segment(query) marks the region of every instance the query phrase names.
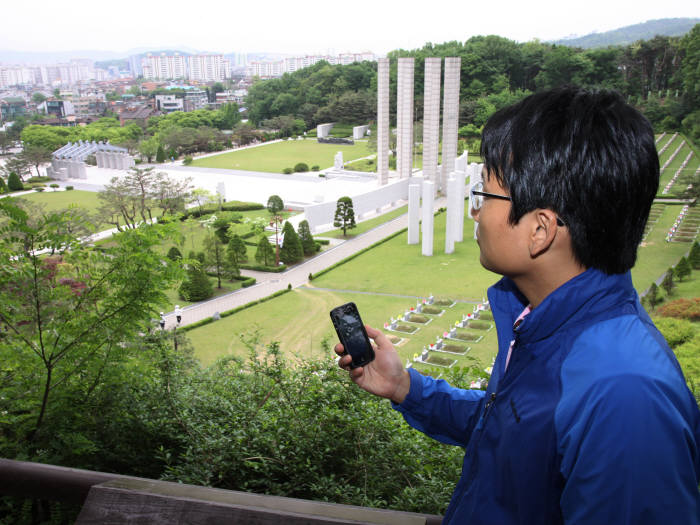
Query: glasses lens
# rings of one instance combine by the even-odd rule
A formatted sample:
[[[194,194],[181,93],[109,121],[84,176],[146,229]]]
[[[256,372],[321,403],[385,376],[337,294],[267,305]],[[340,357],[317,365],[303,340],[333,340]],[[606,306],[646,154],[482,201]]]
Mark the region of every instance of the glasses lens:
[[[483,196],[474,194],[474,191],[480,192],[483,188],[483,184],[481,182],[477,182],[471,189],[471,208],[474,210],[480,210],[483,200]]]

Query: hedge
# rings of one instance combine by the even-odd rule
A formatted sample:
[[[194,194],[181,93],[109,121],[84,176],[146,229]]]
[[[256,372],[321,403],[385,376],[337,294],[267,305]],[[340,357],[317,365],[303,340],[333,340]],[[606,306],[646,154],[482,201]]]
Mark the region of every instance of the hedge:
[[[285,271],[287,268],[287,266],[283,264],[277,267],[271,267],[260,265],[244,264],[240,264],[238,268],[242,269],[265,272],[278,273]]]
[[[243,305],[219,314],[221,318],[227,317],[234,314],[258,304],[265,302],[291,291],[290,289],[285,288],[258,300],[252,301]],[[212,323],[215,320],[211,317],[202,320],[188,325],[182,328],[182,330],[187,331]]]
[[[198,218],[201,216],[220,211],[218,204],[209,204],[202,207],[202,211],[198,208],[200,207],[187,209],[180,218],[181,222],[190,217]],[[260,210],[265,208],[264,204],[254,203],[223,203],[221,206],[221,211],[245,211]]]

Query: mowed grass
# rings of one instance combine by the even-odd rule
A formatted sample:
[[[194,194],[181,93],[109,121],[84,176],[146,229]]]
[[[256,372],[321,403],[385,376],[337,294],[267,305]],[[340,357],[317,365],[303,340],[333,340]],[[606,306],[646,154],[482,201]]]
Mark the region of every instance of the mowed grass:
[[[371,155],[373,153],[368,149],[366,141],[358,141],[354,145],[320,144],[314,139],[284,141],[257,147],[240,150],[194,160],[190,166],[197,167],[216,168],[280,173],[286,168],[293,168],[298,163],[306,163],[309,168],[316,165],[323,169],[333,166],[335,155],[341,150],[345,162]]]
[[[41,205],[48,211],[53,211],[67,208],[71,206],[78,206],[86,209],[94,213],[102,203],[99,199],[96,192],[82,191],[78,190],[66,191],[56,191],[48,190],[43,192],[36,192],[19,196],[17,198]]]
[[[277,340],[283,353],[289,357],[299,359],[334,355],[332,348],[338,341],[329,316],[329,311],[336,306],[351,301],[356,303],[365,323],[381,329],[391,315],[395,316],[416,304],[416,299],[353,293],[321,291],[303,288],[298,288],[273,300],[252,307],[208,325],[189,331],[188,336],[194,346],[196,355],[203,364],[207,365],[224,356],[248,357],[248,350],[242,339],[257,335],[262,345]],[[403,336],[406,340],[396,348],[404,362],[420,352],[424,345],[435,342],[436,336],[440,335],[461,318],[462,313],[471,312],[473,305],[461,303],[446,311],[441,317],[433,316],[435,320],[411,336]],[[470,358],[477,357],[486,367],[496,352],[495,328],[484,333],[485,338],[478,343],[466,344],[472,348],[465,356],[454,356],[440,353],[436,355],[458,359],[459,364],[467,364]]]

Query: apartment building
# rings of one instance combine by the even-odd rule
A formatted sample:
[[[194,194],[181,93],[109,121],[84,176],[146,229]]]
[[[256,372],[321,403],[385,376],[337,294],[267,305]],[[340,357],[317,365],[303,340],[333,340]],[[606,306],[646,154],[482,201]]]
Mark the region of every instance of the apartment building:
[[[187,78],[187,64],[186,57],[179,54],[169,55],[162,53],[158,55],[149,54],[143,58],[141,63],[144,78],[149,79],[182,79]]]
[[[333,65],[338,64],[347,65],[355,62],[368,61],[376,61],[376,57],[373,53],[367,52],[360,53],[344,53],[337,55],[310,55],[295,57],[290,57],[280,61],[265,62],[255,61],[248,64],[246,73],[248,77],[256,76],[264,78],[278,77],[285,73],[290,73],[313,65],[321,61],[325,61]]]
[[[222,81],[230,77],[230,70],[231,66],[229,60],[225,59],[223,55],[218,55],[205,54],[201,55],[192,55],[188,57],[188,79],[193,81],[204,82]]]

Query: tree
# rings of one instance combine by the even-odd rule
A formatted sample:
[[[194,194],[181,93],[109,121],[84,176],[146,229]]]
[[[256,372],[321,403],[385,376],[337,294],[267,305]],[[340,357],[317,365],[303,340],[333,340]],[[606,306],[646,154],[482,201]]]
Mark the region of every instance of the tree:
[[[657,283],[652,283],[649,289],[644,297],[644,301],[648,304],[651,310],[653,311],[656,305],[660,303],[662,300],[659,296]]]
[[[213,295],[213,287],[208,277],[205,272],[202,262],[194,258],[190,258],[187,267],[187,276],[180,287],[178,291],[181,298],[188,301],[195,302],[205,300],[209,298]]]
[[[670,296],[674,287],[676,286],[673,280],[674,272],[673,268],[669,268],[664,277],[661,286],[666,292]]]
[[[182,259],[182,254],[178,248],[174,246],[172,247],[171,247],[167,254],[168,259],[175,261]]]
[[[239,265],[241,261],[240,253],[233,245],[233,240],[232,238],[227,247],[224,255],[224,259],[222,271],[224,276],[232,282],[236,277],[240,276],[240,269]],[[243,245],[244,251],[245,249],[245,245]]]
[[[227,256],[238,266],[243,263],[247,262],[247,249],[245,244],[242,238],[236,234],[229,233],[230,237],[227,250],[231,254]]]
[[[255,256],[256,261],[261,264],[265,266],[271,266],[275,261],[275,253],[267,237],[263,235],[260,239],[257,248]]]
[[[10,174],[14,172],[18,176],[21,181],[23,181],[25,176],[29,175],[31,171],[31,165],[25,157],[21,155],[17,155],[5,161],[4,165],[2,167],[3,172],[9,177]]]
[[[6,131],[0,131],[0,153],[4,154],[12,145],[13,142]]]
[[[282,220],[282,216],[280,214],[284,208],[283,200],[277,195],[273,195],[268,198],[267,208],[275,227],[275,263],[277,267],[279,264],[279,249],[278,228],[279,224]]]
[[[41,146],[34,145],[30,145],[25,148],[21,155],[27,163],[33,165],[36,170],[37,176],[40,176],[39,167],[42,164],[51,161],[52,157],[51,151]]]
[[[138,149],[140,154],[147,159],[147,162],[150,163],[153,157],[155,157],[159,150],[162,150],[162,148],[155,137],[153,136],[148,138],[141,140],[138,145]],[[164,157],[164,151],[163,153],[163,159]]]
[[[695,240],[689,253],[688,259],[692,268],[695,269],[700,269],[700,244]]]
[[[346,236],[346,230],[351,229],[356,227],[352,198],[345,196],[338,199],[333,225],[336,227],[342,228],[343,232],[343,236]]]
[[[213,235],[209,234],[204,240],[205,256],[205,264],[207,268],[213,268],[217,278],[217,288],[221,289],[221,278],[224,272],[225,262],[225,247],[218,235]]]
[[[299,261],[303,258],[303,248],[299,237],[290,222],[286,221],[283,228],[283,237],[282,246],[280,250],[280,259],[286,264],[293,264]]]
[[[675,268],[675,274],[682,283],[684,278],[690,276],[692,270],[689,262],[686,257],[681,257],[680,261],[677,264]]]
[[[161,163],[163,163],[166,159],[164,150],[162,145],[158,144],[156,155],[156,162]]]
[[[299,223],[298,230],[298,234],[303,250],[304,255],[309,256],[316,252],[314,240],[310,230],[309,224],[307,220],[304,220]]]
[[[21,191],[25,189],[18,175],[14,171],[9,174],[7,186],[10,191]]]
[[[47,98],[43,93],[39,92],[36,92],[32,94],[31,100],[36,104],[40,104],[46,100]]]
[[[64,222],[81,220],[78,215],[68,215],[64,212],[47,212],[38,217],[31,217],[10,198],[0,199],[0,210],[6,235],[0,237],[0,319],[3,327],[0,361],[12,372],[11,388],[3,384],[3,400],[10,400],[12,414],[4,413],[13,420],[12,431],[30,442],[41,437],[46,419],[60,417],[59,413],[51,410],[62,400],[72,405],[79,399],[86,402],[105,373],[129,351],[123,344],[137,334],[155,313],[157,305],[167,300],[163,293],[180,275],[179,266],[161,258],[155,250],[165,237],[177,233],[168,226],[151,226],[114,236],[111,244],[96,251],[85,245],[65,227]],[[81,391],[80,398],[68,395],[72,390]],[[52,258],[43,254],[43,250],[54,251]]]
[[[0,179],[0,194],[3,194],[7,192],[7,186],[3,178],[1,176]]]

